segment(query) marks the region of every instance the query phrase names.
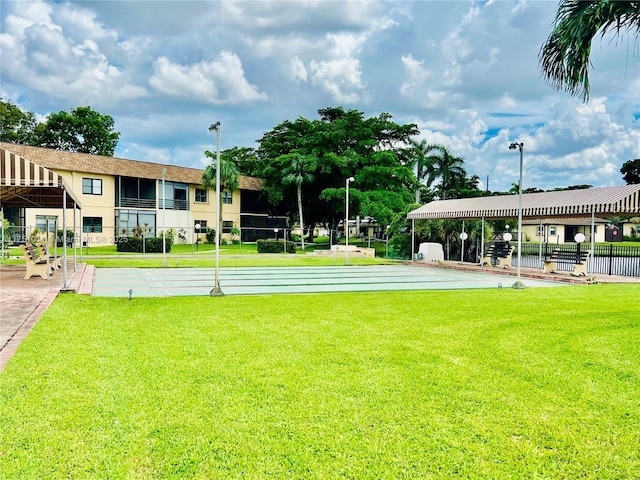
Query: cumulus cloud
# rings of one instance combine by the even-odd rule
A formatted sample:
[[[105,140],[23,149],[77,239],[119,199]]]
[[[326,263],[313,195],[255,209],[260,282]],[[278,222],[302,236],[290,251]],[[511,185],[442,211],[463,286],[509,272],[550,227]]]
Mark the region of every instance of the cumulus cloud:
[[[159,92],[172,96],[191,98],[192,100],[214,104],[229,104],[268,99],[267,94],[259,91],[257,87],[249,83],[244,76],[244,72],[240,58],[232,52],[222,51],[214,61],[204,61],[186,66],[175,64],[165,57],[161,57],[154,63],[154,72],[149,81],[150,85]]]
[[[518,178],[518,156],[506,147],[514,139],[525,143],[525,185],[546,189],[580,183],[603,185],[622,183],[619,169],[624,161],[640,157],[640,65],[632,43],[601,40],[592,48],[591,99],[587,105],[551,89],[540,76],[537,55],[550,30],[557,3],[524,0],[516,2],[327,1],[189,2],[63,2],[51,1],[3,2],[0,14],[1,94],[38,115],[88,104],[113,116],[121,134],[120,149],[134,158],[169,161],[195,167],[211,140],[207,127],[217,119],[224,124],[223,147],[256,146],[255,139],[285,119],[316,118],[318,108],[340,105],[360,110],[370,117],[388,111],[398,123],[416,123],[427,142],[442,143],[465,161],[468,172],[490,180],[491,189],[506,191]]]
[[[0,47],[3,53],[2,58],[3,81],[7,90],[12,91],[11,85],[16,84],[49,97],[62,99],[65,104],[72,101],[78,104],[104,105],[114,101],[129,100],[146,96],[145,89],[130,82],[130,78],[119,68],[110,62],[99,46],[103,38],[115,39],[116,35],[96,26],[92,15],[83,10],[73,10],[74,14],[64,15],[64,27],[54,21],[60,12],[54,10],[52,5],[41,2],[20,2],[21,8],[8,15],[5,20],[5,31],[0,37]],[[87,35],[78,35],[85,30]]]

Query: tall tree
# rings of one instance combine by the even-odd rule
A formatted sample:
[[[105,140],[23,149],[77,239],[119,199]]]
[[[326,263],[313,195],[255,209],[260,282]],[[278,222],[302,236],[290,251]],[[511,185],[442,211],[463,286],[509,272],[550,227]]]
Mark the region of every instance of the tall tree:
[[[464,160],[459,157],[453,156],[445,146],[437,144],[429,144],[424,147],[424,167],[427,179],[427,186],[431,187],[435,181],[439,178],[441,183],[435,187],[441,199],[445,199],[455,195],[456,187],[464,183],[467,176],[467,172],[464,168]]]
[[[234,154],[236,149],[221,151],[220,158],[220,176],[219,201],[218,218],[216,230],[222,226],[222,219],[223,191],[225,187],[232,193],[238,189],[240,181],[240,175],[237,163],[237,158]],[[206,168],[203,174],[202,181],[202,185],[207,188],[216,189],[216,171],[215,162],[211,162]],[[217,159],[217,152],[212,152],[208,150],[204,152],[206,156],[215,160]],[[220,239],[222,231],[217,237]]]
[[[615,31],[616,36],[623,32],[640,31],[640,1],[590,0],[561,0],[556,13],[553,29],[546,42],[542,47],[539,56],[542,71],[548,82],[554,89],[567,91],[572,95],[581,97],[584,102],[588,101],[590,92],[589,75],[591,45],[594,37],[600,32],[602,38],[608,31]]]
[[[114,131],[114,121],[111,116],[100,113],[87,106],[74,108],[70,112],[62,111],[49,115],[45,123],[40,142],[40,146],[61,150],[107,156],[113,156],[120,134]]]
[[[640,184],[640,159],[636,159],[634,160],[629,160],[624,163],[620,170],[623,175],[623,178],[627,184]]]
[[[299,220],[301,228],[301,249],[305,250],[304,240],[305,234],[305,226],[303,216],[302,189],[303,184],[312,182],[315,178],[313,173],[317,167],[317,163],[316,158],[312,156],[307,156],[294,153],[284,155],[278,158],[287,163],[283,171],[283,175],[282,181],[284,185],[295,185],[296,189],[299,214]]]
[[[332,107],[319,110],[320,119],[313,121],[303,118],[292,121],[284,121],[262,137],[256,155],[258,159],[253,174],[265,180],[264,189],[271,203],[278,204],[293,218],[297,205],[291,188],[283,183],[284,171],[279,159],[283,155],[294,154],[315,159],[315,171],[306,173],[314,175],[314,182],[304,185],[305,194],[302,199],[306,225],[326,224],[333,229],[343,217],[345,193],[345,178],[356,177],[352,196],[355,207],[352,211],[354,215],[361,213],[358,209],[363,205],[371,206],[375,196],[366,197],[368,191],[390,189],[390,180],[395,173],[405,183],[393,182],[397,189],[404,188],[415,183],[409,170],[409,181],[401,171],[403,167],[399,152],[417,132],[415,124],[399,125],[392,121],[390,115],[383,113],[377,117],[365,118],[363,113],[356,110],[345,110],[341,107]]]
[[[37,124],[35,116],[32,112],[24,111],[14,104],[8,101],[0,100],[0,141],[30,145],[37,144],[37,137],[36,130]]]

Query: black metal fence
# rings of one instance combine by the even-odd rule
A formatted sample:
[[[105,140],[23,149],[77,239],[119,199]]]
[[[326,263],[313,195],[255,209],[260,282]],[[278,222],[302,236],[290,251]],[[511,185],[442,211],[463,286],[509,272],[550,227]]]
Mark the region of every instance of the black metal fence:
[[[590,257],[589,273],[599,274],[640,277],[640,247],[609,244],[607,245],[595,245]],[[554,249],[576,252],[577,244],[565,244],[561,245],[553,244],[532,244],[524,243],[522,247],[521,260],[521,266],[525,268],[541,268],[543,261],[549,259]],[[478,247],[472,244],[469,249],[465,251],[465,261],[476,262]],[[560,262],[557,266],[559,271],[573,271],[573,264]],[[516,267],[517,257],[517,243],[512,243],[515,248],[512,257],[512,265]],[[591,245],[583,244],[579,247],[583,250],[591,250]]]

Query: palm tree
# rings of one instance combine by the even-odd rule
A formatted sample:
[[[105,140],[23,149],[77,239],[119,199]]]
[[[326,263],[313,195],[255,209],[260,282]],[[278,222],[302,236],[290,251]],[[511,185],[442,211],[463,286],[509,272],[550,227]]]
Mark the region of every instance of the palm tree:
[[[417,183],[418,183],[415,194],[415,203],[420,204],[420,185],[425,184],[428,178],[428,164],[426,160],[426,155],[429,145],[424,139],[419,142],[413,140],[409,141],[412,147],[410,151],[410,159],[408,163],[410,167],[415,168],[415,175]],[[430,186],[430,182],[429,184],[426,186]]]
[[[464,167],[464,162],[463,158],[452,156],[446,147],[438,144],[430,144],[425,146],[424,151],[424,168],[426,172],[427,184],[429,188],[438,177],[442,180],[438,187],[441,199],[447,199],[447,192],[451,191],[461,178],[466,178],[467,173]]]
[[[237,164],[222,151],[220,159],[220,179],[221,185],[219,191],[220,196],[219,203],[218,221],[216,223],[216,229],[220,228],[222,224],[223,186],[227,188],[230,192],[234,192],[239,186],[239,180],[240,174]],[[216,173],[215,162],[207,166],[203,174],[202,181],[202,185],[206,188],[210,188],[215,189],[216,185]],[[209,151],[205,151],[205,156],[216,159],[216,153]],[[222,235],[218,235],[219,240]]]
[[[317,166],[316,158],[309,156],[305,156],[295,153],[283,155],[279,159],[286,163],[282,173],[283,173],[282,183],[285,185],[295,185],[297,190],[297,198],[301,231],[301,249],[305,249],[304,241],[305,231],[303,217],[302,194],[302,187],[303,183],[311,183],[315,178],[313,174]]]
[[[609,30],[615,30],[617,36],[623,31],[629,32],[633,30],[640,32],[640,1],[585,0],[561,0],[556,13],[553,30],[541,50],[539,56],[542,71],[548,82],[555,90],[564,90],[575,96],[581,96],[584,102],[588,101],[590,88],[588,72],[590,64],[589,60],[592,40],[599,31],[602,38]]]

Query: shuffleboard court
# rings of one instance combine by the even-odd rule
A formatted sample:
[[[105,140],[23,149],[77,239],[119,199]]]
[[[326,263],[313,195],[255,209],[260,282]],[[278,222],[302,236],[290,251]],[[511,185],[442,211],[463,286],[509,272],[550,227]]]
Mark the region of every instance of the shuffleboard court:
[[[219,269],[219,284],[224,295],[238,295],[386,291],[478,289],[509,288],[514,281],[514,277],[481,272],[473,272],[405,265],[379,265],[371,266],[287,267],[244,267]],[[209,295],[214,283],[214,268],[98,268],[94,275],[93,296],[124,297],[131,295],[137,297],[194,296]],[[563,283],[527,278],[525,284],[527,288],[568,286]]]

